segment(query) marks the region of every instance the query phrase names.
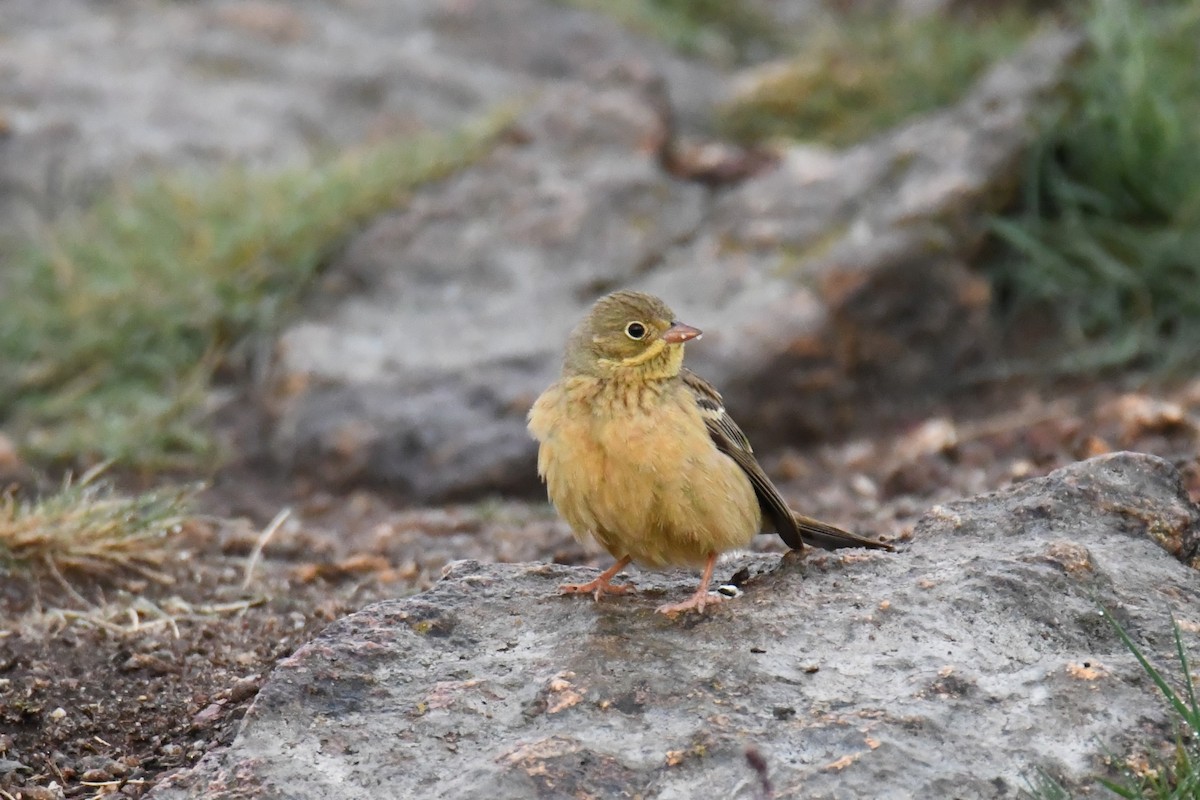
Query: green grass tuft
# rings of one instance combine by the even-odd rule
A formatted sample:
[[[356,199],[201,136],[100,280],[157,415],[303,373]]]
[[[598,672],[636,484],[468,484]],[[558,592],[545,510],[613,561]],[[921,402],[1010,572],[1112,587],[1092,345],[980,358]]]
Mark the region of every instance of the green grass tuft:
[[[1091,55],[1071,79],[1072,99],[1050,119],[1030,158],[1022,210],[995,223],[995,229],[1011,252],[994,266],[995,280],[1016,325],[1026,314],[1049,310],[1060,323],[1070,352],[1058,368],[1073,371],[1140,362],[1162,368],[1196,367],[1200,358],[1200,220],[1200,16],[1200,5],[1193,2],[1140,3],[1135,0],[1095,0],[1087,17]]]
[[[1104,616],[1166,700],[1176,724],[1176,741],[1173,756],[1170,760],[1130,759],[1121,764],[1118,779],[1099,779],[1100,784],[1119,797],[1129,800],[1194,800],[1200,797],[1200,709],[1189,659],[1178,622],[1173,619],[1174,643],[1181,677],[1177,687],[1153,665],[1124,629],[1109,612],[1104,611]],[[1037,800],[1069,800],[1071,793],[1051,776],[1041,773],[1033,783],[1031,794]]]
[[[719,110],[718,127],[725,136],[748,144],[776,137],[813,141],[835,146],[850,145],[916,114],[931,111],[955,101],[986,66],[1017,49],[1033,27],[1030,18],[1018,12],[1008,11],[984,19],[972,20],[938,14],[917,18],[902,14],[852,16],[810,34],[799,54],[787,61],[767,68],[751,91]]]
[[[1170,706],[1176,721],[1176,745],[1173,760],[1152,765],[1146,770],[1123,769],[1119,781],[1101,780],[1104,786],[1122,798],[1152,798],[1156,800],[1189,800],[1200,796],[1200,705],[1197,701],[1194,680],[1178,622],[1173,619],[1174,643],[1182,677],[1179,688],[1174,687],[1160,671],[1148,660],[1129,635],[1109,613],[1105,612],[1106,617],[1125,645],[1134,655],[1145,672],[1152,680]]]
[[[79,221],[51,230],[43,248],[28,250],[6,264],[7,301],[0,317],[0,422],[32,458],[43,462],[92,464],[105,459],[143,470],[212,466],[218,453],[203,421],[211,380],[235,345],[279,328],[326,260],[348,236],[374,216],[399,204],[414,186],[442,177],[479,157],[508,120],[499,117],[453,136],[427,136],[356,152],[313,167],[266,175],[235,167],[213,176],[162,176],[131,187],[116,188]]]

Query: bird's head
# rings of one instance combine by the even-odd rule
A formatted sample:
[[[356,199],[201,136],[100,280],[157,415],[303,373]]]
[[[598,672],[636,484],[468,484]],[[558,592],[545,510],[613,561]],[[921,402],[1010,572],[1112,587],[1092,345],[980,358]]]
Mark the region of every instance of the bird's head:
[[[570,375],[591,375],[597,377],[640,376],[646,379],[672,377],[679,374],[682,364],[684,343],[701,335],[702,331],[674,320],[674,313],[661,299],[648,294],[631,291],[618,291],[601,298],[594,305],[588,315],[576,328],[569,341],[564,366],[564,373]]]

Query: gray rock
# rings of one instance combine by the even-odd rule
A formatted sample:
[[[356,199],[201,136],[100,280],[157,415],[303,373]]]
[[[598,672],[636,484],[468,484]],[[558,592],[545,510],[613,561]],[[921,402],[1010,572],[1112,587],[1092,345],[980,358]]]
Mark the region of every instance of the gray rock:
[[[729,406],[752,437],[824,436],[921,400],[951,383],[957,369],[977,359],[994,337],[987,324],[988,285],[965,265],[983,238],[987,216],[1010,198],[1036,105],[1059,85],[1063,66],[1079,44],[1074,37],[1055,33],[1034,40],[1022,54],[990,71],[960,104],[841,153],[793,147],[778,168],[716,194],[663,173],[655,155],[669,129],[654,90],[655,72],[628,72],[602,81],[553,83],[522,120],[526,144],[506,148],[449,181],[420,190],[411,208],[373,225],[330,272],[331,287],[359,287],[281,335],[267,396],[276,418],[272,449],[282,464],[316,473],[329,483],[375,482],[421,500],[533,488],[533,445],[523,432],[523,413],[556,372],[565,335],[597,295],[616,287],[644,288],[665,297],[682,319],[707,331],[704,341],[688,349],[690,363],[725,391]]]
[[[673,242],[693,236],[704,215],[705,190],[673,179],[659,169],[656,151],[639,143],[661,140],[663,123],[636,87],[595,88],[569,84],[549,89],[522,122],[522,134],[538,144],[505,147],[477,166],[419,193],[409,208],[370,227],[326,278],[331,285],[357,287],[319,319],[308,319],[285,332],[278,342],[269,397],[276,414],[275,451],[283,462],[318,472],[327,482],[380,481],[411,496],[445,498],[490,490],[531,488],[536,480],[525,415],[536,396],[558,372],[559,349],[583,302],[604,288],[632,281]]]
[[[233,745],[159,784],[153,798],[487,797],[764,797],[759,763],[778,798],[1014,797],[1037,767],[1077,783],[1104,769],[1103,760],[1156,732],[1170,738],[1163,701],[1098,610],[1106,606],[1154,660],[1170,669],[1172,613],[1193,632],[1200,591],[1197,574],[1159,546],[1196,563],[1200,518],[1170,464],[1151,456],[1123,453],[1090,460],[997,493],[932,509],[901,553],[848,552],[799,558],[741,557],[720,565],[722,580],[734,574],[745,593],[703,618],[666,619],[652,610],[666,596],[681,596],[693,586],[692,575],[634,575],[642,593],[603,601],[557,596],[556,584],[592,574],[576,567],[457,563],[432,590],[416,597],[378,604],[338,622],[278,666],[254,702]]]
[[[611,19],[542,0],[507,0],[503,3],[448,3],[437,0],[356,0],[352,3],[202,0],[184,3],[149,3],[133,0],[81,4],[70,0],[5,0],[0,68],[0,233],[37,230],[37,225],[96,197],[114,176],[139,175],[154,167],[207,168],[231,161],[266,166],[302,163],[314,153],[404,131],[449,128],[484,114],[496,105],[537,91],[547,82],[594,77],[633,59],[666,77],[685,121],[698,119],[724,85],[710,67],[681,60],[657,42],[632,37]]]

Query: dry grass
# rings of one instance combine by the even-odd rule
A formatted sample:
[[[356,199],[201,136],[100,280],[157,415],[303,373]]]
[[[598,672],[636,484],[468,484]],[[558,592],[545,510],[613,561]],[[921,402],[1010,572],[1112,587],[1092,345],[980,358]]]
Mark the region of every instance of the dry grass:
[[[172,579],[160,569],[168,554],[170,538],[181,530],[187,518],[187,502],[192,492],[185,489],[159,490],[131,496],[121,495],[99,479],[102,468],[96,468],[76,480],[67,479],[60,490],[41,498],[25,499],[10,495],[0,498],[0,575],[13,574],[47,575],[60,583],[71,595],[78,597],[67,581],[68,575],[90,578],[111,576],[119,572],[134,572],[159,583],[169,583]]]
[[[175,596],[158,603],[143,597],[124,597],[115,602],[106,602],[85,610],[56,607],[24,615],[21,619],[21,631],[27,635],[56,634],[74,625],[94,628],[118,637],[134,637],[169,630],[173,638],[181,639],[180,625],[208,621],[216,617],[237,617],[253,607],[266,604],[269,598],[257,597],[224,603],[193,604]]]

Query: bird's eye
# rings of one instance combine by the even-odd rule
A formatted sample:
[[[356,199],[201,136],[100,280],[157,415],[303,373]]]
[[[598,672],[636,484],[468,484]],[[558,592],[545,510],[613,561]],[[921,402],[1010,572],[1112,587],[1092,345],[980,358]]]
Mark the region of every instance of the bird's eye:
[[[628,323],[625,329],[625,332],[628,337],[634,340],[640,340],[646,335],[646,327],[641,323],[636,321]]]

